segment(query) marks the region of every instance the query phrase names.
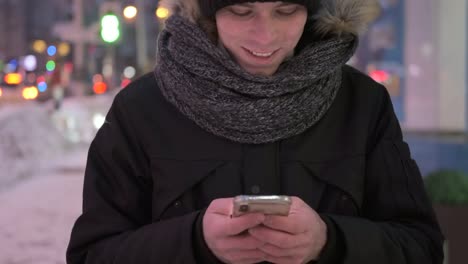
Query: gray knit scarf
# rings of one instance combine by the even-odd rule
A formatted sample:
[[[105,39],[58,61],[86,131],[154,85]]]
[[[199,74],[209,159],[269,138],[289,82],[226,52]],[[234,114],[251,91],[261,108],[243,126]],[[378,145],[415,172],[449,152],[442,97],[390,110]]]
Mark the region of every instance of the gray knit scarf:
[[[274,76],[257,76],[249,74],[234,61],[226,51],[217,47],[197,25],[178,15],[173,15],[166,22],[166,26],[159,36],[157,62],[155,73],[158,85],[166,99],[182,113],[202,128],[214,134],[237,142],[259,144],[287,138],[301,133],[321,119],[330,107],[341,85],[342,79],[341,69],[354,53],[358,39],[354,37],[334,38],[311,44],[296,55],[283,63]]]

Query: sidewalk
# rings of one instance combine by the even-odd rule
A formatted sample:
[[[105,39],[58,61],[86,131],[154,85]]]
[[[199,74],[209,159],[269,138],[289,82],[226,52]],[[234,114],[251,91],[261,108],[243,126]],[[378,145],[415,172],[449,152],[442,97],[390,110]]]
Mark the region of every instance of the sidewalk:
[[[72,226],[81,211],[81,197],[85,159],[85,152],[78,152],[62,158],[60,163],[51,160],[51,164],[62,164],[38,173],[29,179],[19,183],[11,189],[2,191],[0,195],[0,263],[5,264],[65,264],[65,253]]]

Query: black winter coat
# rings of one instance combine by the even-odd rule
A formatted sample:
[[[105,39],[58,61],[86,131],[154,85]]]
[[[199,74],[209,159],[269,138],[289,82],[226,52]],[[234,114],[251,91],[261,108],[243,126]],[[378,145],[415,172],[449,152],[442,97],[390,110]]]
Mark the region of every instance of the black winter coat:
[[[419,170],[405,143],[388,94],[385,88],[349,66],[344,66],[343,85],[327,114],[315,125],[300,135],[272,143],[257,145],[235,143],[208,133],[184,116],[173,106],[165,100],[158,88],[153,74],[145,75],[117,95],[103,125],[90,146],[85,176],[83,199],[83,213],[75,223],[67,253],[67,262],[71,264],[88,263],[133,263],[137,264],[156,263],[208,263],[217,262],[203,241],[201,222],[204,211],[213,199],[231,197],[241,194],[280,194],[298,196],[318,212],[328,226],[328,241],[319,263],[361,264],[366,263],[393,264],[440,264],[443,258],[441,233],[426,195]]]

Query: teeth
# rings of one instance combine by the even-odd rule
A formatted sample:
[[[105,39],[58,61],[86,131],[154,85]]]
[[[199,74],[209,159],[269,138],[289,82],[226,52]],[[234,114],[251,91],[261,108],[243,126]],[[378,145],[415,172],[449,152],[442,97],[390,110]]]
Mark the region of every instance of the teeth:
[[[274,52],[266,53],[262,53],[251,51],[250,51],[253,55],[261,57],[268,57],[272,55],[273,53]]]

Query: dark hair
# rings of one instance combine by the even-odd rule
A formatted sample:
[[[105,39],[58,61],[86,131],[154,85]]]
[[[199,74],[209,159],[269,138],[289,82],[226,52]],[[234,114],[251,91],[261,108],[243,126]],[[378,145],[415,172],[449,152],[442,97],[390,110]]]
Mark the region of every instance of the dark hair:
[[[306,6],[309,11],[313,11],[321,0],[198,0],[200,8],[201,14],[205,17],[210,19],[213,18],[218,10],[227,6],[237,4],[249,2],[273,2],[278,1],[289,2],[299,4]]]
[[[301,4],[307,7],[308,13],[308,18],[304,30],[304,32],[296,47],[296,52],[298,52],[306,46],[312,42],[320,38],[321,37],[316,35],[313,29],[314,22],[314,17],[320,8],[321,4],[321,0],[198,0],[200,8],[201,13],[203,17],[202,20],[206,22],[204,27],[206,31],[213,33],[214,35],[218,35],[215,29],[206,25],[208,24],[215,23],[215,15],[218,10],[224,7],[235,4],[250,2],[268,2],[281,1],[294,3]]]

